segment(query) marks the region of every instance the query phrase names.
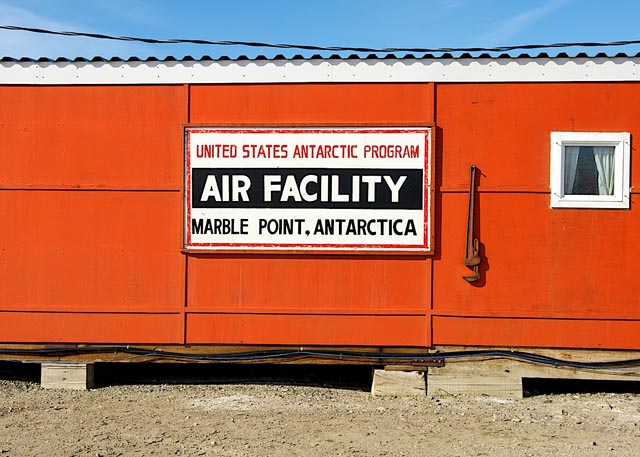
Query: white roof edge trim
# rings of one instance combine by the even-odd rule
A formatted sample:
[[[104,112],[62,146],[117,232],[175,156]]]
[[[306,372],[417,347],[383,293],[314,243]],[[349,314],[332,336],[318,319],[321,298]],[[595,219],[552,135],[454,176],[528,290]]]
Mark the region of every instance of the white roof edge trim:
[[[289,83],[406,82],[576,82],[639,81],[640,58],[632,57],[588,58],[512,58],[440,59],[394,59],[364,60],[360,59],[209,61],[51,62],[0,62],[0,85],[68,85],[81,84],[86,85],[173,84]]]

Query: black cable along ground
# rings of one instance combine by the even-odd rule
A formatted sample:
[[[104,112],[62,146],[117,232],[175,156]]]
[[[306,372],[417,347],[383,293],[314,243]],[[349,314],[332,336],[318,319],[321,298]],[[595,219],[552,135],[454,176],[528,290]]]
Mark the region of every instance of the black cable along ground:
[[[532,44],[490,47],[458,47],[424,48],[402,47],[380,48],[340,46],[322,46],[295,44],[234,41],[217,41],[197,39],[160,39],[125,36],[118,36],[94,33],[70,31],[55,31],[46,29],[8,25],[0,25],[0,29],[52,35],[95,38],[93,39],[139,42],[150,44],[183,44],[229,46],[239,46],[286,49],[295,49],[317,51],[344,51],[374,53],[393,53],[397,52],[436,53],[479,52],[503,52],[517,50],[546,49],[574,47],[616,47],[640,44],[640,40],[627,40],[608,42],[575,42],[544,44]]]
[[[147,349],[128,346],[97,346],[84,348],[0,349],[0,355],[56,357],[72,354],[127,354],[122,358],[109,358],[97,361],[108,362],[136,358],[151,357],[185,361],[229,362],[266,361],[276,361],[306,358],[334,360],[345,362],[355,362],[370,361],[379,363],[400,362],[421,364],[441,360],[466,359],[482,357],[487,358],[503,358],[558,367],[615,370],[640,367],[640,359],[633,359],[604,362],[582,362],[568,361],[546,356],[519,351],[479,350],[433,353],[391,353],[385,354],[350,351],[312,350],[272,350],[219,354],[184,353]],[[46,360],[26,360],[24,362],[39,363]],[[0,361],[16,361],[1,358]]]

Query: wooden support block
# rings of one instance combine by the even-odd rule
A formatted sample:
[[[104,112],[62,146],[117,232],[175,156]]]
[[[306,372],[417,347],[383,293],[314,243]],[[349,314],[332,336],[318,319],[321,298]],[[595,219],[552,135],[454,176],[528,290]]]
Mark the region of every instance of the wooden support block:
[[[590,369],[542,364],[507,358],[479,358],[449,359],[444,367],[429,367],[427,378],[427,389],[428,395],[438,396],[452,394],[479,394],[503,398],[523,398],[522,379],[527,378],[595,380],[621,381],[619,380],[640,381],[640,374],[631,369],[623,370]]]
[[[497,359],[484,360],[474,359],[464,359],[462,360],[448,360],[444,367],[430,367],[428,372],[427,385],[429,395],[436,396],[459,394],[475,394],[486,395],[499,398],[523,398],[522,378],[513,372],[511,360]]]
[[[371,392],[373,396],[426,396],[425,371],[392,371],[376,369],[374,373]]]
[[[41,385],[43,388],[56,389],[62,389],[85,390],[92,388],[94,385],[94,363],[41,363]]]

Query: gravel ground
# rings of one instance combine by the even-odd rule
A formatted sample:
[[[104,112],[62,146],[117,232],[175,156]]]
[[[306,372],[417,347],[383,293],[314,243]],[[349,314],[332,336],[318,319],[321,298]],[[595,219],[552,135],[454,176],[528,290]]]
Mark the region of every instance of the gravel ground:
[[[531,396],[522,400],[509,401],[480,396],[461,396],[438,398],[372,398],[369,393],[370,372],[364,367],[229,368],[221,367],[196,368],[176,365],[162,367],[146,365],[138,368],[105,366],[97,368],[98,388],[88,391],[53,391],[40,388],[37,381],[37,365],[29,368],[0,367],[0,456],[422,456],[640,456],[640,395],[629,393],[551,394]]]

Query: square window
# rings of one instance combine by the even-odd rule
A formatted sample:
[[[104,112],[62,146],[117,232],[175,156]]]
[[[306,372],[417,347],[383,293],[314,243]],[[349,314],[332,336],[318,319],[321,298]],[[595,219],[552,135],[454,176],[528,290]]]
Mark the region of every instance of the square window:
[[[551,132],[551,208],[630,208],[630,134],[626,132]]]

